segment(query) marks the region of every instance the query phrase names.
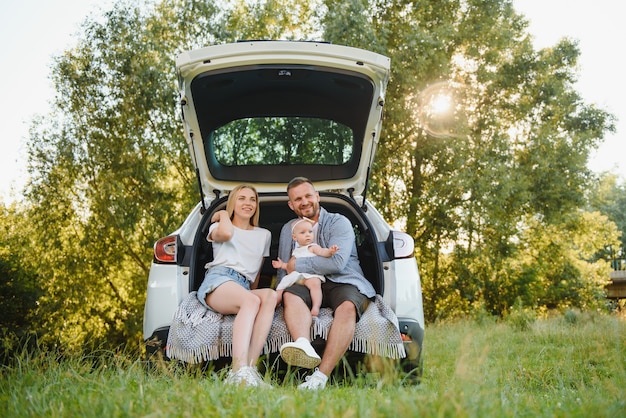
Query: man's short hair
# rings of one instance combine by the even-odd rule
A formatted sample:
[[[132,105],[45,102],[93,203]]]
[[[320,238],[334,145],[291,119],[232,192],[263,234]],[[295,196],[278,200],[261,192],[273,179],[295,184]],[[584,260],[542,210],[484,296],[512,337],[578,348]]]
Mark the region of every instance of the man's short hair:
[[[287,191],[288,193],[291,188],[296,187],[304,183],[307,183],[313,186],[313,183],[308,178],[299,176],[301,177],[296,177],[291,180],[290,181],[287,186]]]

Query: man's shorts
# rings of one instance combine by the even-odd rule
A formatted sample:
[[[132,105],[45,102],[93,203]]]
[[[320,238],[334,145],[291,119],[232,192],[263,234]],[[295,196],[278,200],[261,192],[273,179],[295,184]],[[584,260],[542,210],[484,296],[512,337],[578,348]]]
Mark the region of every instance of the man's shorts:
[[[321,307],[326,307],[330,308],[334,311],[340,304],[346,301],[351,301],[356,308],[357,323],[363,313],[368,307],[371,300],[364,295],[354,286],[350,284],[336,283],[327,279],[321,286],[323,295],[322,303]],[[309,289],[305,286],[301,284],[295,284],[283,290],[298,296],[306,303],[310,310],[312,306],[312,302]]]

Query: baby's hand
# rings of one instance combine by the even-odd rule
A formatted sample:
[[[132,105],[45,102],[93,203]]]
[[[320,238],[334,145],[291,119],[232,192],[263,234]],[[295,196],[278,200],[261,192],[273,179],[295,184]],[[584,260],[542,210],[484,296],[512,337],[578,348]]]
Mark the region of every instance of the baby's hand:
[[[275,268],[279,269],[283,269],[284,268],[283,266],[284,264],[280,258],[276,259],[278,260],[272,260],[272,266]]]
[[[329,247],[329,248],[331,255],[334,255],[339,249],[340,248],[336,245],[333,245]]]

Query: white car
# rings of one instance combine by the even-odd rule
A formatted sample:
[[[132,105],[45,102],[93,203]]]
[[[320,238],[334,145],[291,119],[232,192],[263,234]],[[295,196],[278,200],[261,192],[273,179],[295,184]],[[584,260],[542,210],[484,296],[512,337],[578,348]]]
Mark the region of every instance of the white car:
[[[211,46],[180,54],[176,61],[179,78],[181,116],[187,141],[202,194],[200,201],[177,231],[158,241],[154,247],[154,258],[149,274],[144,315],[143,332],[148,355],[163,350],[175,310],[187,295],[198,288],[204,277],[205,265],[213,255],[206,237],[211,217],[216,210],[224,208],[227,195],[234,186],[243,183],[254,184],[260,196],[260,225],[272,232],[271,256],[263,266],[260,286],[270,287],[276,275],[270,261],[276,258],[280,228],[295,216],[287,204],[286,185],[293,177],[304,176],[312,180],[321,197],[321,205],[329,211],[343,213],[354,224],[360,261],[367,278],[397,316],[407,355],[402,365],[405,370],[421,370],[421,351],[424,333],[424,322],[421,283],[414,252],[414,241],[409,235],[392,229],[366,198],[367,181],[380,135],[385,93],[390,71],[390,60],[385,56],[361,49],[324,43],[284,41],[252,41]],[[360,358],[356,353],[348,353],[350,358]],[[324,345],[322,341],[314,341],[314,345]]]

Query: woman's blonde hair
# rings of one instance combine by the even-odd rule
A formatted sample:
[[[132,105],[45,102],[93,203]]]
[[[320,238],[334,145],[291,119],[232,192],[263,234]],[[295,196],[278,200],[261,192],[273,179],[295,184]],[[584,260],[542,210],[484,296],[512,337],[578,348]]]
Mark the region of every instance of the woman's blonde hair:
[[[250,225],[254,226],[258,226],[259,220],[259,198],[258,193],[254,187],[246,184],[242,184],[235,187],[229,194],[226,206],[226,210],[228,213],[231,220],[233,219],[234,215],[235,200],[240,190],[247,188],[253,191],[255,195],[256,203],[256,207],[254,215],[250,219]]]

